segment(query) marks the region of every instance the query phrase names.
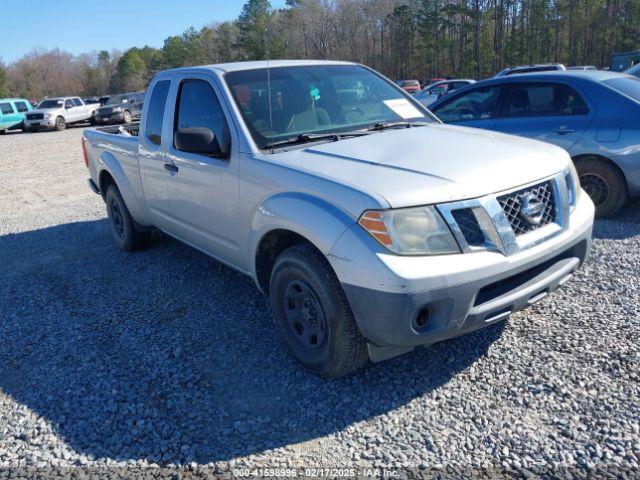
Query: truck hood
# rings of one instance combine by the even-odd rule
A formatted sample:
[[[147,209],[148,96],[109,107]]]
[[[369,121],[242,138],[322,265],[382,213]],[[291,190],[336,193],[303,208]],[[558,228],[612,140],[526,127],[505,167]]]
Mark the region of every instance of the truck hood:
[[[459,127],[434,123],[427,126],[383,131],[366,136],[352,138],[269,155],[269,159],[302,171],[347,185],[364,192],[382,197],[393,208],[446,202],[474,198],[506,190],[550,176],[566,169],[571,159],[566,151],[551,144],[474,128]]]

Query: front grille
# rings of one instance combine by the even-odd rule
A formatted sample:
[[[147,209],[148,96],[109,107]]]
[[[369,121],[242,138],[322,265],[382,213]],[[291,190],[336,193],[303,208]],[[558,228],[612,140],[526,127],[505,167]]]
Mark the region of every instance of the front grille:
[[[497,198],[516,236],[524,234],[542,227],[555,221],[555,201],[553,187],[551,181],[547,181],[536,185],[504,195]],[[522,214],[522,209],[523,199],[528,195],[532,195],[541,201],[544,207],[541,220],[538,224],[528,222]]]
[[[471,246],[482,246],[485,242],[485,237],[483,232],[472,209],[468,208],[453,210],[451,213],[467,243]]]
[[[96,110],[96,114],[103,116],[110,115],[112,112],[113,114],[113,108],[109,107],[111,108],[103,108]]]
[[[44,115],[40,113],[38,115],[38,113],[36,114],[27,114],[26,116],[27,120],[42,120],[44,117]]]

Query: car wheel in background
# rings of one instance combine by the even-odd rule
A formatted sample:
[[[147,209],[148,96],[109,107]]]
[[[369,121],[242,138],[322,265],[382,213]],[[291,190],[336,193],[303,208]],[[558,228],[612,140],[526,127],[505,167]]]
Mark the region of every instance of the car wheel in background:
[[[55,123],[55,130],[60,131],[66,130],[67,126],[65,119],[62,117],[60,116],[56,118]]]
[[[91,126],[95,126],[96,124],[95,112],[91,117],[89,122]]]
[[[616,213],[623,205],[627,198],[627,183],[622,173],[612,164],[605,160],[595,157],[579,158],[575,163],[580,180],[581,186],[590,197],[594,203],[596,210],[595,214],[596,218],[606,218]]]
[[[121,250],[128,251],[134,251],[142,248],[146,246],[150,239],[150,232],[139,232],[135,227],[132,218],[120,193],[117,187],[113,184],[109,186],[105,195],[105,200],[107,212],[110,223],[112,234],[116,243]]]
[[[125,111],[123,114],[123,120],[125,124],[130,124],[132,120],[132,118],[131,114],[129,111]]]
[[[270,278],[270,300],[273,313],[284,340],[293,357],[310,371],[324,378],[332,378],[344,376],[360,368],[368,359],[365,339],[357,327],[355,319],[342,288],[332,268],[323,255],[310,245],[300,244],[290,247],[278,256]]]

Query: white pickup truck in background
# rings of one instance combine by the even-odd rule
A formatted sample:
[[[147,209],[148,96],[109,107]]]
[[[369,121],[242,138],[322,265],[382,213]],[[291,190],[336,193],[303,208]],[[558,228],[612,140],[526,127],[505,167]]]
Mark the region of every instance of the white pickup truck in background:
[[[160,72],[149,85],[139,126],[86,129],[83,142],[90,187],[104,198],[114,239],[122,250],[134,250],[148,243],[150,229],[157,228],[252,277],[260,289],[269,295],[275,320],[292,355],[308,369],[325,378],[351,373],[369,359],[378,361],[498,322],[545,297],[564,283],[585,260],[590,249],[594,207],[588,195],[582,193],[575,169],[566,151],[546,143],[481,130],[444,125],[422,105],[383,76],[361,65],[341,62],[277,61],[225,64]]]
[[[86,104],[80,97],[56,97],[45,99],[32,111],[25,116],[25,125],[30,131],[34,131],[42,129],[54,129],[58,131],[65,130],[68,125],[89,121],[93,125],[95,122],[95,112],[100,107],[100,103]]]

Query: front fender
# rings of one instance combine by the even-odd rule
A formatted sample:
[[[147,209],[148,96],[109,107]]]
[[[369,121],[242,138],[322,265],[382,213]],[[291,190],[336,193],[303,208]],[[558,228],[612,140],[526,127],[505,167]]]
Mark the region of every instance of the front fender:
[[[251,274],[256,278],[256,266],[255,262],[258,247],[263,237],[270,232],[276,230],[287,230],[295,233],[303,237],[310,242],[324,254],[328,254],[335,243],[349,226],[353,225],[356,219],[334,204],[326,200],[301,192],[286,192],[275,194],[264,201],[256,208],[252,216],[251,231],[247,251],[252,256],[247,259],[247,264],[251,266]]]
[[[135,153],[123,150],[118,151],[119,160],[111,151],[104,151],[99,159],[100,171],[97,179],[101,181],[103,172],[108,172],[113,178],[120,192],[131,215],[136,223],[141,226],[151,226],[148,212],[145,201],[140,188],[136,187],[129,178],[139,179],[137,150]],[[107,192],[101,192],[103,196]]]

